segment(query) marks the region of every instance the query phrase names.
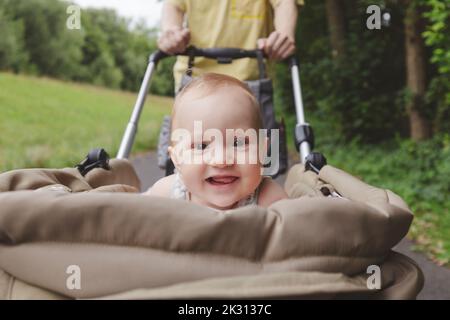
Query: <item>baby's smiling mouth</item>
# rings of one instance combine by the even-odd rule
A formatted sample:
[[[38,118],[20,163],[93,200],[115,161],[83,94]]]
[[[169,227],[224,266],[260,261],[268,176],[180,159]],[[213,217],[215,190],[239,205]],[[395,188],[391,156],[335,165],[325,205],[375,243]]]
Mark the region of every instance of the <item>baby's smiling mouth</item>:
[[[239,177],[230,175],[219,175],[215,176],[212,176],[207,178],[206,181],[210,184],[216,186],[220,186],[229,185],[233,183],[239,179]]]

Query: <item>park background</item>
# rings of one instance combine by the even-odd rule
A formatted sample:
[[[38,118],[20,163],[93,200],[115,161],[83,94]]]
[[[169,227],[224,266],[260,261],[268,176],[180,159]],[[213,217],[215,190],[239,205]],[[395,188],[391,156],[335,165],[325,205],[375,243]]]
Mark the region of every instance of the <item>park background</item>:
[[[306,117],[316,132],[316,150],[325,154],[330,164],[343,169],[373,185],[392,190],[404,198],[417,215],[407,237],[414,240],[416,248],[441,265],[450,266],[450,41],[450,0],[333,0],[317,1],[308,1],[300,11],[297,33],[297,55],[301,65],[301,76]],[[146,67],[149,53],[155,51],[158,28],[120,16],[115,10],[84,8],[81,13],[81,30],[71,30],[66,27],[68,1],[50,0],[0,0],[0,172],[19,168],[75,166],[92,147],[104,147],[112,156],[116,153]],[[155,149],[163,115],[170,113],[173,89],[172,68],[174,57],[161,62],[154,77],[134,148],[135,154]],[[286,121],[291,156],[296,157],[292,134],[296,119],[292,98],[289,68],[281,62],[269,68],[274,81],[277,115]],[[369,30],[366,25],[369,15],[366,11],[369,5],[377,5],[390,16],[389,23],[383,23],[381,29]]]

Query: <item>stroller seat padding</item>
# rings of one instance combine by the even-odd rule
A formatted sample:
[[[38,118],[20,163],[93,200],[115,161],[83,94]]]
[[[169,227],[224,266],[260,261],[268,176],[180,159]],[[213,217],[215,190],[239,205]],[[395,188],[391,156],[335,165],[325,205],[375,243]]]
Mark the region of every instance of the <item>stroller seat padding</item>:
[[[125,185],[140,190],[140,181],[134,169],[129,161],[125,159],[114,159],[109,162],[111,170],[97,169],[90,171],[84,178],[76,168],[52,169],[28,169],[14,170],[0,174],[0,192],[27,190],[34,190],[57,185],[66,187],[69,192],[79,192],[90,191],[97,188],[103,188],[115,185]]]
[[[219,297],[233,299],[237,297],[247,299],[257,299],[270,297],[274,298],[336,299],[414,299],[423,286],[423,275],[412,260],[400,254],[392,252],[380,266],[383,271],[382,275],[383,290],[370,290],[367,286],[367,274],[363,273],[349,277],[341,273],[309,272],[304,271],[296,272],[273,273],[228,277],[224,277],[195,281],[159,288],[131,290],[120,294],[102,297],[106,299],[198,299],[213,299]]]
[[[107,188],[101,181],[115,185],[139,187],[139,182],[128,162],[112,161],[117,171],[133,172],[131,178],[121,173],[113,174],[102,169],[94,169],[91,176],[82,177],[69,169],[25,172],[38,178],[39,183],[32,183],[29,177],[16,177],[24,172],[0,174],[0,188],[22,191],[0,193],[0,270],[28,284],[64,296],[74,298],[94,298],[124,294],[139,289],[143,296],[153,297],[159,292],[164,297],[189,295],[187,288],[200,286],[197,296],[234,297],[243,297],[238,288],[257,279],[273,279],[294,274],[296,287],[258,289],[247,296],[258,297],[258,293],[266,292],[268,296],[313,296],[322,292],[324,296],[336,294],[335,289],[342,285],[350,292],[367,292],[362,283],[368,265],[396,265],[383,276],[387,279],[383,285],[386,290],[404,280],[402,288],[410,286],[402,297],[413,297],[421,287],[421,272],[414,264],[391,252],[391,248],[406,235],[413,216],[402,200],[391,192],[372,187],[338,169],[326,165],[316,178],[299,166],[292,167],[285,186],[289,193],[298,189],[299,185],[305,185],[316,194],[276,202],[268,208],[252,206],[221,212],[183,201],[123,192],[79,192]],[[81,290],[69,290],[66,286],[66,268],[73,264],[80,266],[83,278]],[[337,191],[347,199],[321,197],[319,190],[325,186]],[[330,291],[326,292],[319,286],[306,285],[308,279],[321,279],[330,285]],[[46,187],[59,184],[68,187],[72,192],[53,192]],[[225,279],[234,279],[235,288],[222,288]],[[397,276],[403,265],[407,265],[409,278]],[[204,283],[219,286],[207,290]],[[337,279],[341,279],[337,286],[330,284]],[[27,187],[33,187],[39,191],[23,190]],[[390,297],[400,292],[396,290]],[[114,188],[109,191],[122,191]]]

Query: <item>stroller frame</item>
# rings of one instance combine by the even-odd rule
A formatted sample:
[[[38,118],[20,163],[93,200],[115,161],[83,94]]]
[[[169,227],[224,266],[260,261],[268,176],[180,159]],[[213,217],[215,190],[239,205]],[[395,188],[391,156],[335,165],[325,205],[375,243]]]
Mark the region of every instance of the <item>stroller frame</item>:
[[[301,88],[299,65],[295,55],[289,58],[289,62],[296,113],[297,124],[295,130],[295,144],[296,148],[299,153],[301,163],[305,164],[310,163],[313,170],[315,171],[324,165],[326,160],[321,156],[309,157],[314,146],[314,137],[312,127],[305,120]],[[142,112],[153,75],[159,61],[169,56],[169,55],[159,50],[150,55],[148,64],[131,117],[123,136],[116,159],[125,159],[129,157],[137,133],[139,120]],[[198,57],[202,57],[216,60],[220,63],[231,63],[234,59],[249,58],[257,58],[263,56],[262,50],[247,50],[236,48],[211,48],[205,49],[190,47],[184,52],[176,55],[187,56],[191,59]]]

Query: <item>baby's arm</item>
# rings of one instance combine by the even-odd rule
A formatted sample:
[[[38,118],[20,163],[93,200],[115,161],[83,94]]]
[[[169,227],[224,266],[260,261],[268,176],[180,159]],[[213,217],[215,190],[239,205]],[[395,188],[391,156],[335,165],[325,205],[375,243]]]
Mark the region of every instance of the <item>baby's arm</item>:
[[[261,189],[258,201],[258,205],[263,207],[267,207],[278,200],[287,199],[288,197],[286,193],[282,187],[276,182],[271,179],[265,179],[261,188],[263,189]]]
[[[171,192],[175,177],[175,175],[170,175],[159,180],[142,195],[148,195],[164,197],[170,197]]]

